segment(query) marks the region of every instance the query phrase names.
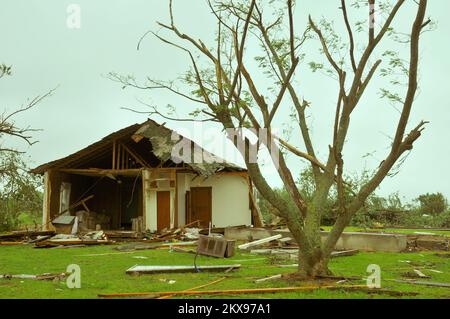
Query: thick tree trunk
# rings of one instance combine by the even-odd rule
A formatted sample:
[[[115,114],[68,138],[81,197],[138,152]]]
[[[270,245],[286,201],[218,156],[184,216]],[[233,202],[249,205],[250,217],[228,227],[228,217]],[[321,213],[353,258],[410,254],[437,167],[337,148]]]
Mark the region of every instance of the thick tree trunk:
[[[323,251],[320,233],[320,227],[315,228],[311,227],[307,227],[308,229],[303,228],[297,223],[288,222],[288,227],[291,233],[297,242],[299,246],[298,273],[301,279],[312,279],[320,276],[331,275],[331,271],[328,269],[329,255],[325,254]]]
[[[300,276],[306,279],[310,279],[322,276],[328,276],[332,274],[328,267],[329,260],[329,256],[325,256],[320,249],[316,249],[311,252],[305,252],[300,249],[299,250],[298,271]]]

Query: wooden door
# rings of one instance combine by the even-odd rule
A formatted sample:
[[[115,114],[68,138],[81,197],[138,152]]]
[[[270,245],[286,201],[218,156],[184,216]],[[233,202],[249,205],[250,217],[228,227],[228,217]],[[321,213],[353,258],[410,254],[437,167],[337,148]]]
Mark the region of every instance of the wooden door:
[[[208,227],[212,217],[212,187],[192,187],[190,190],[191,201],[190,214],[190,222],[197,221],[195,220],[200,220],[201,227]]]
[[[158,230],[162,230],[165,228],[169,229],[170,227],[170,191],[158,191],[157,194],[157,228]]]

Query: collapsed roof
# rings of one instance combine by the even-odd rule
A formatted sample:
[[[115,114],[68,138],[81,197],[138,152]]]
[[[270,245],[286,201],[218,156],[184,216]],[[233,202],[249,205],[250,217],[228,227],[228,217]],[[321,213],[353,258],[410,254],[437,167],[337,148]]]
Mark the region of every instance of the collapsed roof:
[[[205,150],[195,142],[160,124],[150,119],[145,122],[140,124],[134,124],[111,134],[100,140],[66,157],[43,164],[31,170],[32,173],[39,174],[43,174],[48,170],[52,169],[79,168],[110,168],[112,149],[115,142],[120,141],[126,144],[141,156],[145,158],[148,167],[159,167],[163,164],[170,167],[176,165],[183,164],[197,173],[205,177],[211,176],[220,171],[245,171],[245,169],[234,164],[227,162],[223,159]],[[175,145],[180,142],[185,146],[181,154],[173,152]],[[190,157],[183,153],[190,148],[191,152]],[[197,158],[203,159],[196,163]]]

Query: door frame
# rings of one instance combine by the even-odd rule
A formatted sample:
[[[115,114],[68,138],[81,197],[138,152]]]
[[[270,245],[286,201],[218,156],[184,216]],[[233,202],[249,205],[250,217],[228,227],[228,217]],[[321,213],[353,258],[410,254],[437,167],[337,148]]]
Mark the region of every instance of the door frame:
[[[210,206],[209,215],[209,219],[212,223],[212,187],[210,186],[204,187],[206,186],[201,186],[203,187],[190,187],[189,194],[189,215],[186,215],[186,224],[191,223],[194,221],[192,217],[192,212],[193,202],[192,197],[193,192],[197,189],[208,189],[209,191],[210,196],[209,197],[209,208]]]

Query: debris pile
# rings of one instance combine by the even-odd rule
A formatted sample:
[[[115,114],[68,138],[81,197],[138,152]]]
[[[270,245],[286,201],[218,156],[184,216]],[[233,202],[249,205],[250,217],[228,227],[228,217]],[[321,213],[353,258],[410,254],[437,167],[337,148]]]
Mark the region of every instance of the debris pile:
[[[407,234],[407,251],[448,251],[450,250],[450,237],[436,235],[432,233],[425,233],[417,232],[414,234]]]
[[[31,243],[39,240],[43,238],[49,238],[54,235],[55,235],[55,231],[13,231],[8,233],[0,234],[0,245],[10,245],[27,243]]]
[[[80,231],[86,231],[95,230],[98,228],[97,225],[100,225],[100,229],[109,230],[111,222],[111,217],[107,215],[98,213],[91,211],[80,210],[76,213],[76,217],[78,217],[78,227]]]
[[[35,248],[40,248],[63,247],[81,247],[89,245],[93,245],[110,244],[114,242],[109,240],[103,231],[95,231],[82,235],[76,235],[58,234],[50,238],[42,240],[35,242]]]
[[[298,246],[293,242],[292,238],[288,237],[284,237],[280,234],[253,241],[239,245],[238,248],[243,251],[246,251],[252,254],[265,255],[270,255],[287,259],[298,260],[298,252],[299,254]],[[354,255],[359,252],[356,248],[352,250],[336,251],[331,253],[331,258],[346,256],[350,256]],[[251,249],[256,248],[258,249]]]
[[[54,274],[50,273],[45,273],[40,275],[20,274],[15,275],[11,274],[8,274],[0,275],[0,279],[29,279],[36,280],[55,281],[59,281],[64,279],[67,277],[67,273]]]

